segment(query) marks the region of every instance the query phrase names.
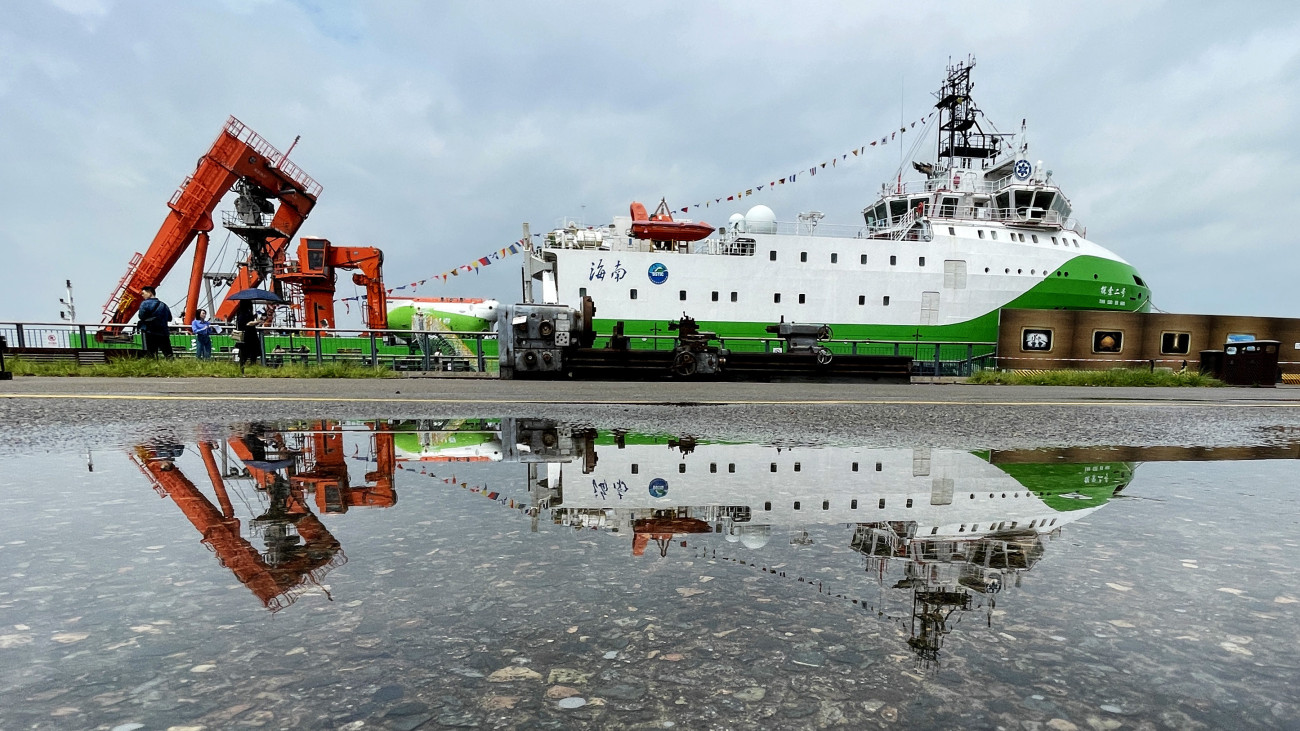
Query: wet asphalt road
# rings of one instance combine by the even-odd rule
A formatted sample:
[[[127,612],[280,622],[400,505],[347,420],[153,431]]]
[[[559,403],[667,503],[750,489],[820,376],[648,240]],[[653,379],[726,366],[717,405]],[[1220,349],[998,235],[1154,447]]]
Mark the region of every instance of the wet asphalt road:
[[[321,379],[150,379],[22,378],[0,384],[0,448],[23,450],[71,440],[89,447],[116,444],[125,436],[208,423],[225,425],[249,421],[317,419],[400,419],[513,416],[550,418],[579,424],[646,432],[796,444],[865,444],[976,448],[1097,445],[1189,445],[1208,446],[1288,444],[1300,440],[1300,388],[1134,389],[977,386],[958,384],[873,385],[867,384],[544,382],[450,379],[327,380]]]

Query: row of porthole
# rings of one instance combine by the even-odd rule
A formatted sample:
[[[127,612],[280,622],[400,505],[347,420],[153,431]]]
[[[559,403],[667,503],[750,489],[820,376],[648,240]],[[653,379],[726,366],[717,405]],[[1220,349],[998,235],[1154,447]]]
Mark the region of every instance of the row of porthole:
[[[1077,239],[1073,239],[1062,236],[1058,243],[1058,237],[1053,236],[1051,237],[1053,245],[1062,245],[1069,246],[1072,241],[1074,248],[1080,248]],[[1017,232],[1009,232],[1009,236],[1014,240],[1025,244],[1025,234]],[[997,240],[997,230],[990,230],[989,233],[992,240]],[[984,229],[977,229],[977,234],[980,239],[985,239]],[[1032,243],[1039,243],[1037,234],[1031,234]],[[949,235],[955,236],[955,227],[949,227]]]
[[[630,465],[630,474],[639,474],[639,463],[634,463]],[[678,472],[684,474],[687,470],[686,463],[681,461],[678,465]],[[717,473],[718,469],[718,463],[710,463],[709,468],[710,473]],[[736,469],[736,463],[729,463],[727,466],[728,473],[735,473]],[[801,463],[796,461],[793,465],[793,472],[801,472]],[[774,473],[778,472],[778,463],[770,463],[770,472]],[[851,466],[851,471],[855,472],[859,471],[859,462],[853,462]],[[883,463],[875,462],[875,471],[879,472],[883,470]]]
[[[1031,268],[1030,275],[1037,276],[1036,268]],[[1007,268],[1003,269],[1005,274],[1010,274],[1011,270],[1008,266]],[[1018,275],[1023,274],[1023,269],[1019,268],[1015,271]],[[990,273],[991,269],[989,267],[985,267],[984,270],[985,273]],[[1048,276],[1046,270],[1044,272],[1044,276]]]
[[[859,501],[853,498],[850,502],[850,510],[857,510]],[[878,501],[878,509],[884,509],[886,506],[886,499],[881,497]],[[821,505],[823,510],[830,510],[830,500],[823,500]],[[801,501],[795,500],[792,505],[794,510],[801,510]],[[764,511],[772,511],[772,504],[769,500],[764,503]],[[913,499],[909,498],[906,501],[906,507],[909,508],[913,507]]]

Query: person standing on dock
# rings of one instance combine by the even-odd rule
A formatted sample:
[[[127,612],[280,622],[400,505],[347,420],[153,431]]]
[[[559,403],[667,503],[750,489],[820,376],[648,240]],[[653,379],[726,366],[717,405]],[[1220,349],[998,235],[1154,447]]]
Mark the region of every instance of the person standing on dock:
[[[141,289],[144,298],[138,310],[139,320],[138,328],[141,332],[146,355],[156,357],[160,354],[169,359],[174,357],[170,339],[169,324],[172,319],[172,314],[168,306],[156,297],[156,287],[146,286]]]
[[[196,317],[191,324],[191,329],[195,336],[196,352],[196,357],[201,360],[210,360],[212,355],[212,347],[211,336],[220,332],[219,328],[208,322],[206,310],[200,309],[196,312]]]

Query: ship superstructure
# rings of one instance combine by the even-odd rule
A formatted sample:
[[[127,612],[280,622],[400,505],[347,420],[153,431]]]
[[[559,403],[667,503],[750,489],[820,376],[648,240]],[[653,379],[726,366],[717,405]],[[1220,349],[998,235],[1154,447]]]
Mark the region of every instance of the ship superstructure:
[[[1086,229],[1072,217],[1072,204],[1041,161],[1029,160],[1025,138],[991,131],[971,96],[972,61],[949,67],[930,126],[939,134],[933,161],[914,160],[907,180],[901,172],[863,212],[863,226],[825,225],[821,212],[801,212],[794,221],[780,221],[768,206],[754,206],[705,239],[691,241],[638,238],[637,209],[603,227],[568,225],[551,232],[528,253],[525,281],[540,280],[543,301],[572,303],[590,295],[597,305],[596,329],[607,333],[618,320],[636,345],[640,337],[664,334],[668,322],[685,312],[722,337],[765,337],[765,326],[781,320],[829,324],[837,339],[948,342],[994,342],[1000,308],[1146,310],[1150,308],[1147,284],[1130,264],[1088,237]]]

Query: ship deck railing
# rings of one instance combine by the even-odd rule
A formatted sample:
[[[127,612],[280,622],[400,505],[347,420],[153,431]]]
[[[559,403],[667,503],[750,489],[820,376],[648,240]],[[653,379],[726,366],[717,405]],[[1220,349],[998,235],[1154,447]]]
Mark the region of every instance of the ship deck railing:
[[[864,229],[864,235],[868,238],[892,238],[904,240],[919,240],[920,232],[915,224],[922,220],[928,220],[932,225],[939,225],[949,221],[994,225],[1037,231],[1069,231],[1085,237],[1086,232],[1075,219],[1063,216],[1060,211],[1037,208],[1003,208],[935,205],[927,204],[916,210],[910,210],[905,214],[871,224]]]
[[[961,184],[955,189],[950,186],[950,175],[924,180],[911,180],[900,183],[886,184],[881,191],[881,197],[924,194],[939,192],[955,195],[972,194],[996,194],[1013,185],[1030,186],[1060,191],[1060,187],[1050,181],[1020,180],[1010,174],[996,180]],[[962,172],[964,178],[968,173]],[[973,176],[974,172],[968,174]]]
[[[348,362],[398,371],[439,371],[469,375],[497,375],[498,365],[495,348],[497,333],[489,331],[439,331],[400,329],[357,329],[275,326],[257,329],[263,350],[258,363],[272,367],[287,365],[319,365]],[[100,323],[7,322],[0,322],[0,335],[7,343],[5,357],[34,362],[72,362],[84,365],[103,364],[119,358],[137,357],[144,349],[142,336],[133,325],[111,325]],[[232,361],[237,357],[233,326],[221,325],[221,333],[212,336],[212,361]],[[170,338],[175,358],[196,359],[196,339],[188,327],[171,326]],[[114,336],[101,339],[96,334],[112,327]]]

